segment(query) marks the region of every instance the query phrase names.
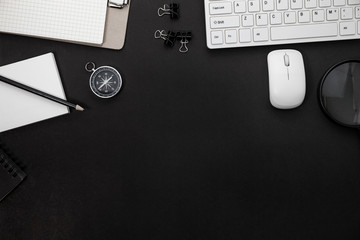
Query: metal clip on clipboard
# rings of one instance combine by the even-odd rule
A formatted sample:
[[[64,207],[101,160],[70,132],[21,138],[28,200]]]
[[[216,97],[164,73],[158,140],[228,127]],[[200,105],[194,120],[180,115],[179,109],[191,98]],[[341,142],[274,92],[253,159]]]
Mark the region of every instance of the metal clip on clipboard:
[[[108,5],[109,7],[121,9],[125,7],[125,6],[129,4],[129,0],[109,0]]]

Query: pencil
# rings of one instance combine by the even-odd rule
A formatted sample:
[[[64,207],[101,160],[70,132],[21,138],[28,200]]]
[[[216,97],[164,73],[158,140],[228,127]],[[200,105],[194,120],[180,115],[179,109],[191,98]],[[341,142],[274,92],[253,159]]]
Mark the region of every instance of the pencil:
[[[85,111],[83,110],[85,109],[80,106],[79,105],[68,102],[67,101],[49,94],[33,88],[15,81],[0,75],[0,81],[11,85],[21,89],[37,95],[45,98],[58,103],[75,109],[79,111]]]

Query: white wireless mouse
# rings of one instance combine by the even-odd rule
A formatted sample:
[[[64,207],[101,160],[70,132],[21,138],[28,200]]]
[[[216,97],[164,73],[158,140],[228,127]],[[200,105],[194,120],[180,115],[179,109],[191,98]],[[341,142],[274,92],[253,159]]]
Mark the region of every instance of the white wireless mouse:
[[[279,50],[273,51],[269,53],[267,59],[268,63],[269,81],[269,85],[270,101],[272,105],[276,108],[281,109],[290,109],[295,108],[301,105],[305,98],[306,86],[305,70],[304,65],[303,58],[300,52],[295,50],[285,49],[287,50]]]

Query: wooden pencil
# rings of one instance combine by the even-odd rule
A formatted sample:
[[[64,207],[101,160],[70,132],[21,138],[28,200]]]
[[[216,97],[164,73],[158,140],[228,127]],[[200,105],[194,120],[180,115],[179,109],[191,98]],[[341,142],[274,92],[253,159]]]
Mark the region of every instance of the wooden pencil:
[[[84,111],[84,108],[76,104],[74,104],[62,99],[49,94],[33,88],[23,84],[7,78],[3,76],[0,75],[0,81],[9,84],[13,86],[29,92],[45,98],[58,103],[75,109],[79,111]]]

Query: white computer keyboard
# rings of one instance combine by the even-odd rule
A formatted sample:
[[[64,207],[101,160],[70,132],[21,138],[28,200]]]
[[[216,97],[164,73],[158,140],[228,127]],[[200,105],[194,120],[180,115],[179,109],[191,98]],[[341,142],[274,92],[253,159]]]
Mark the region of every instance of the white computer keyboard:
[[[207,37],[207,45],[210,49],[254,46],[309,42],[339,40],[352,39],[360,39],[360,0],[204,0],[205,4],[206,31]]]

